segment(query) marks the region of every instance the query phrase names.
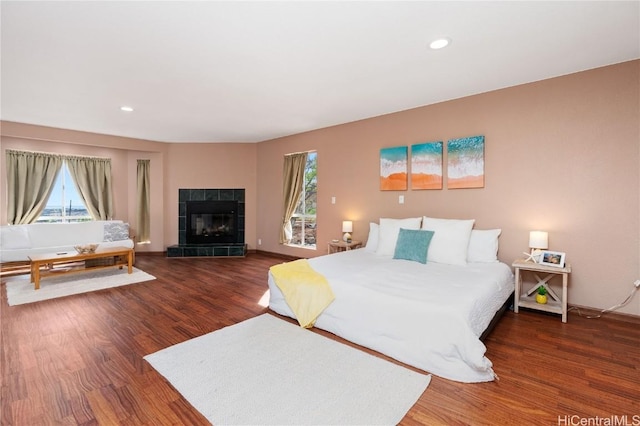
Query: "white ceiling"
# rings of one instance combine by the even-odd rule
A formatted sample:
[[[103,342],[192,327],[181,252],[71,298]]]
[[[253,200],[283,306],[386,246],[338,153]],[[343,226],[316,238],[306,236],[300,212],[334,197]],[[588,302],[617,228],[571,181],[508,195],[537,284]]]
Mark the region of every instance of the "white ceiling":
[[[640,58],[640,1],[504,2],[397,2],[316,2],[112,1],[56,2],[1,1],[1,120],[11,121],[168,142],[255,142],[394,112],[502,88]],[[448,48],[436,51],[428,49],[429,41],[442,35],[453,39]],[[120,111],[120,105],[131,105],[136,111],[128,113]]]

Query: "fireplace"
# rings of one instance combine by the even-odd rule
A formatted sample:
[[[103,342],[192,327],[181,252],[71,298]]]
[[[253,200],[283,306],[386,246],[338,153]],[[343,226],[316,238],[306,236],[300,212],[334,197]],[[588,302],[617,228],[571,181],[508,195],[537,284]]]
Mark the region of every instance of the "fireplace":
[[[178,196],[178,244],[167,247],[167,257],[230,257],[245,256],[247,252],[247,245],[245,241],[245,190],[241,188],[180,188]]]
[[[186,244],[225,244],[238,242],[238,202],[233,200],[217,201],[208,200],[210,201],[190,201],[186,202]]]

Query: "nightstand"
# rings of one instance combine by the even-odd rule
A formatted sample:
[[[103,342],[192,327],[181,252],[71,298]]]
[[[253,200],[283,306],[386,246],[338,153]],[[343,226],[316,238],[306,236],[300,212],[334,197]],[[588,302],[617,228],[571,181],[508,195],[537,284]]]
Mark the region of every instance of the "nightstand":
[[[568,278],[571,271],[571,267],[568,263],[562,268],[558,267],[542,265],[520,259],[515,261],[512,265],[515,269],[515,283],[514,306],[514,312],[518,313],[519,307],[523,307],[543,311],[561,314],[563,323],[567,323],[567,294]],[[538,282],[525,293],[522,288],[522,272],[532,272]],[[552,278],[558,275],[562,277],[562,297],[558,296],[547,284]],[[535,294],[539,286],[543,286],[548,290],[549,299],[546,304],[540,304],[535,301]],[[539,273],[547,275],[543,278],[540,277]]]
[[[344,241],[332,242],[328,242],[328,254],[355,249],[362,247],[362,242],[353,240],[350,244]]]

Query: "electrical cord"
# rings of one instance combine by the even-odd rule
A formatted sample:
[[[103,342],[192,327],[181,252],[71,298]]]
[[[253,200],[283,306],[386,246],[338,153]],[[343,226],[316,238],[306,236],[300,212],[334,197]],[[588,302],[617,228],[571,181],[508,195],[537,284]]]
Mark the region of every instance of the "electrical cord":
[[[624,301],[607,309],[603,309],[596,315],[583,315],[580,310],[580,309],[576,307],[572,307],[567,310],[576,310],[580,316],[589,319],[595,319],[600,318],[603,314],[614,311],[620,308],[626,306],[630,302],[638,288],[638,287],[634,286],[633,290],[631,292]]]

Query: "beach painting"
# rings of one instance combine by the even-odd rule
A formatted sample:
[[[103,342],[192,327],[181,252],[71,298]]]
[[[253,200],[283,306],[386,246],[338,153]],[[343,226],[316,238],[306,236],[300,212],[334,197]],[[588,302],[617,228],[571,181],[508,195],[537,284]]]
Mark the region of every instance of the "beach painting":
[[[408,154],[408,146],[402,146],[400,147],[382,148],[380,151],[380,190],[407,190],[408,184],[407,178]]]
[[[411,145],[411,187],[413,190],[436,189],[443,189],[443,141],[431,142]]]
[[[447,174],[447,188],[451,189],[472,188],[484,188],[484,136],[473,136],[462,138],[449,140],[447,144],[448,167]]]

